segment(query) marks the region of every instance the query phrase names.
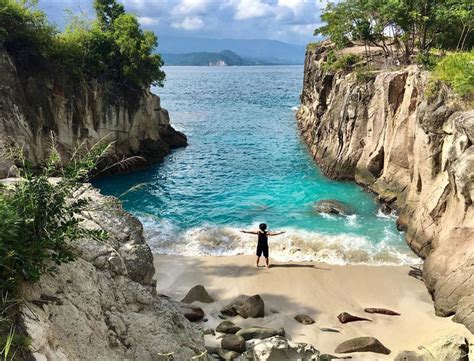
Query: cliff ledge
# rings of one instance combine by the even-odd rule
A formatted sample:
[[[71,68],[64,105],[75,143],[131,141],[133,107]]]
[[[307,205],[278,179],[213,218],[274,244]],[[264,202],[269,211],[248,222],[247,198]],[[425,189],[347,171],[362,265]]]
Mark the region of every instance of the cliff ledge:
[[[113,162],[124,157],[139,156],[143,157],[144,161],[135,162],[133,167],[138,168],[153,164],[159,161],[174,148],[187,145],[185,136],[171,127],[167,110],[161,107],[159,97],[144,89],[135,89],[109,82],[89,81],[74,78],[66,69],[58,69],[39,57],[31,60],[29,64],[19,63],[0,45],[0,150],[6,142],[14,141],[24,148],[25,155],[35,165],[41,165],[47,154],[51,133],[55,133],[55,139],[62,157],[66,162],[74,149],[81,143],[91,146],[100,140],[114,143],[112,158]],[[6,177],[12,164],[1,158],[0,163],[0,178]]]

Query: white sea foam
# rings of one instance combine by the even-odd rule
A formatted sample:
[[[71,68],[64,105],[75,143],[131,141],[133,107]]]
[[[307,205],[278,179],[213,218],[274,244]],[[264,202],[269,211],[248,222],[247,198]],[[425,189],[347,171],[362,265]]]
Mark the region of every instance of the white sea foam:
[[[332,235],[302,230],[288,229],[285,234],[269,238],[271,258],[280,261],[312,261],[323,262],[336,265],[352,264],[395,265],[417,264],[421,261],[409,251],[408,247],[398,246],[389,243],[389,232],[386,233],[387,240],[375,245],[364,237],[348,234]],[[164,220],[158,223],[154,220],[141,219],[145,226],[146,237],[154,252],[158,254],[169,254],[189,256],[215,256],[254,255],[256,243],[255,236],[241,233],[239,229],[232,227],[217,227],[209,225],[194,228],[181,232],[168,221]],[[348,218],[348,222],[357,222],[357,217]]]
[[[298,111],[299,107],[295,106],[294,106],[290,109],[295,112]]]
[[[380,208],[377,212],[376,217],[381,218],[388,219],[392,219],[396,220],[398,216],[396,212],[394,211],[393,211],[389,214],[385,214]]]

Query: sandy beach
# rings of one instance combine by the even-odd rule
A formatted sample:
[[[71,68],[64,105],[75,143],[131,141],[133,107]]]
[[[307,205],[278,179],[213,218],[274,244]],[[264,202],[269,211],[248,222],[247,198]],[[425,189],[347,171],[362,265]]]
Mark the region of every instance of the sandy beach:
[[[222,321],[218,316],[220,309],[240,294],[260,294],[265,303],[265,317],[258,319],[244,319],[239,316],[230,319],[239,327],[253,325],[277,328],[284,327],[288,338],[293,341],[312,344],[323,353],[332,353],[338,344],[353,337],[364,336],[374,336],[393,352],[387,356],[370,353],[352,354],[354,360],[392,360],[400,350],[413,349],[447,335],[461,335],[468,338],[473,337],[463,325],[452,322],[450,318],[440,318],[435,315],[432,301],[422,281],[408,275],[410,266],[337,266],[311,262],[297,263],[273,263],[269,269],[263,267],[256,269],[253,256],[205,257],[159,256],[155,256],[157,291],[180,301],[190,288],[198,284],[204,285],[216,302],[209,304],[199,304],[205,311],[208,322],[201,322],[204,328],[215,327]],[[342,324],[338,321],[337,315],[343,311],[373,320]],[[365,307],[377,307],[386,308],[399,312],[402,316],[392,316],[364,313]],[[309,314],[316,322],[311,325],[303,325],[294,320],[296,314]],[[211,346],[219,344],[218,336],[206,336],[206,344]],[[320,331],[323,327],[336,328],[340,333]]]

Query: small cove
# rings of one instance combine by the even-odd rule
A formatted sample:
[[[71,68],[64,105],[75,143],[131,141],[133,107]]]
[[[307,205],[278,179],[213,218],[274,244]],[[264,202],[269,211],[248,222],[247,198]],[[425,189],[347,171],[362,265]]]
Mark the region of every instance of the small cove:
[[[99,179],[95,183],[104,194],[119,196],[125,208],[143,221],[148,242],[156,253],[190,255],[224,255],[253,254],[255,239],[238,231],[243,228],[255,228],[258,223],[266,222],[272,230],[286,229],[286,235],[271,238],[271,257],[281,260],[313,260],[336,264],[409,264],[417,262],[395,225],[395,218],[382,215],[374,196],[352,182],[336,182],[322,175],[299,136],[294,115],[301,93],[303,66],[257,66],[253,67],[166,67],[167,79],[165,87],[152,90],[161,97],[162,106],[169,110],[172,124],[188,136],[189,146],[175,151],[160,164],[144,171]],[[314,212],[313,204],[320,199],[337,199],[348,205],[355,213],[348,216],[319,215]],[[126,191],[139,184],[138,188],[130,193]]]

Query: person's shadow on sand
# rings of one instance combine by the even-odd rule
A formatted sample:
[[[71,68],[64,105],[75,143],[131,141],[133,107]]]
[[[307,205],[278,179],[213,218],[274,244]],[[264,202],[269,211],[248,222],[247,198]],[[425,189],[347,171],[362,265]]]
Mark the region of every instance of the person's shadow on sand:
[[[311,268],[321,270],[329,270],[331,269],[327,268],[318,267],[314,265],[296,264],[271,264],[270,263],[269,268]]]

